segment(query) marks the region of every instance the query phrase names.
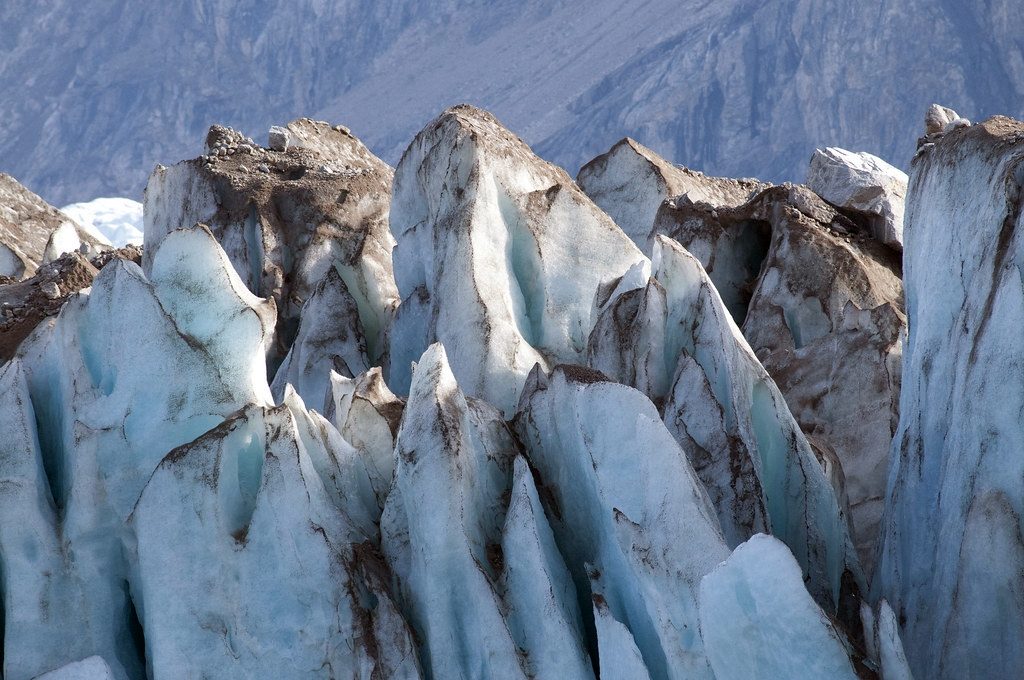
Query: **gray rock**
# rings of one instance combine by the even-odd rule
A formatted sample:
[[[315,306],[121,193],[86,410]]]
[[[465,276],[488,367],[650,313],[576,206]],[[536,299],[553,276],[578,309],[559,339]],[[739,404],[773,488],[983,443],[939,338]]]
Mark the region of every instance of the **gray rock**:
[[[944,132],[948,124],[960,117],[955,110],[936,104],[932,104],[928,109],[925,116],[925,130],[926,134],[936,134]]]
[[[852,211],[864,217],[870,226],[871,235],[885,244],[902,251],[904,205],[907,189],[908,178],[905,173],[877,157],[867,153],[857,153],[834,147],[816,150],[811,159],[806,185],[831,204],[845,210]]]
[[[291,141],[291,136],[287,128],[278,126],[272,126],[269,131],[268,136],[268,145],[271,150],[283,152],[287,150]]]

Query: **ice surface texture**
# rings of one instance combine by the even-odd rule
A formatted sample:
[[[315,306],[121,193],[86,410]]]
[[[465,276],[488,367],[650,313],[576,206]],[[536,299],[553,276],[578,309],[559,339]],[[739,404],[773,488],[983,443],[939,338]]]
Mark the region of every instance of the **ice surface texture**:
[[[416,678],[701,678],[848,677],[873,666],[896,678],[906,671],[897,609],[862,602],[865,584],[847,525],[840,481],[832,480],[699,259],[663,233],[638,245],[561,170],[542,160],[487,112],[461,105],[443,113],[416,137],[396,170],[391,208],[390,170],[342,128],[303,119],[288,125],[286,150],[225,151],[250,145],[228,128],[212,127],[206,157],[155,171],[147,195],[145,266],[116,260],[31,334],[0,373],[0,594],[5,680],[26,680],[46,672],[107,674],[114,680],[187,677]],[[750,203],[751,185],[685,174],[688,192],[737,210]],[[673,169],[628,142],[605,161]],[[656,194],[639,196],[635,222],[656,220]],[[607,210],[633,200],[612,186]]]
[[[1024,123],[997,117],[978,125],[953,131],[921,150],[912,167],[905,233],[906,296],[910,332],[904,360],[900,426],[895,435],[876,591],[887,599],[902,630],[907,657],[919,678],[1013,677],[1024,663],[1024,601],[1021,597],[1024,542],[1021,538],[1021,514],[1024,510],[1024,423],[1020,416],[1024,401],[1019,372],[1024,356],[1019,330],[1024,301],[1022,236],[1024,169]]]

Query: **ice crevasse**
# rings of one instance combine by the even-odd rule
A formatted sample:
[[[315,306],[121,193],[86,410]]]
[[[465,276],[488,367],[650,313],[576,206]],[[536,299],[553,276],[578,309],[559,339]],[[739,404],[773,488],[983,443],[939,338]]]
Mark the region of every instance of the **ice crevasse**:
[[[563,171],[545,162],[485,111],[459,105],[426,125],[396,168],[388,216],[380,212],[391,171],[346,132],[307,120],[288,127],[301,145],[253,152],[275,167],[263,177],[235,183],[237,159],[193,161],[156,171],[147,194],[145,266],[116,261],[29,336],[0,373],[0,592],[4,679],[236,677],[381,678],[855,678],[879,669],[892,678],[907,670],[893,607],[871,605],[841,500],[769,374],[754,354],[701,263],[665,234],[649,240],[650,258]],[[311,212],[300,210],[289,192],[321,192]],[[384,260],[394,233],[394,269]],[[235,138],[221,128],[209,143]]]

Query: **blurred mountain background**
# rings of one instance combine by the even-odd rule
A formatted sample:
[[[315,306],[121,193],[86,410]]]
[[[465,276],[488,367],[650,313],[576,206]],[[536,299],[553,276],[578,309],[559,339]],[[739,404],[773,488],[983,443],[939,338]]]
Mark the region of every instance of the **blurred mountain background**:
[[[344,124],[392,165],[418,130],[448,105],[466,101],[488,109],[548,159],[574,171],[627,134],[674,161],[712,174],[801,181],[814,147],[833,145],[874,153],[906,169],[928,104],[939,101],[974,121],[996,113],[1024,115],[1024,21],[1019,0],[647,0],[550,0],[344,0],[173,0],[161,3],[5,0],[0,9],[0,166],[55,205],[114,195],[138,199],[153,165],[198,155],[210,123],[228,124],[264,143],[268,126],[304,115]]]

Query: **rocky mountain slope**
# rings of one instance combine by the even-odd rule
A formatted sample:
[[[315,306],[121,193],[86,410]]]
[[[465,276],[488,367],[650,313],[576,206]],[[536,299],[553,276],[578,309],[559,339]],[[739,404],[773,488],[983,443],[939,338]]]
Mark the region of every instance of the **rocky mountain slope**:
[[[466,100],[493,110],[549,160],[573,170],[607,148],[609,141],[629,135],[673,160],[709,173],[781,181],[801,181],[815,147],[838,146],[871,152],[907,169],[921,109],[934,100],[946,101],[974,120],[999,112],[1020,114],[1024,105],[1024,47],[1015,0],[873,0],[855,3],[811,0],[646,1],[627,5],[612,0],[393,2],[360,0],[235,3],[222,0],[151,4],[115,0],[98,7],[64,0],[45,4],[12,0],[0,6],[0,113],[0,153],[8,172],[57,205],[104,196],[139,197],[148,172],[160,161],[196,155],[197,141],[213,119],[260,139],[271,123],[308,114],[350,126],[377,155],[394,165],[412,136],[441,109]]]
[[[1021,288],[1014,243],[1022,218],[1024,123],[998,117],[974,126],[954,121],[922,137],[909,180],[872,158],[832,149],[815,185],[833,204],[807,186],[735,181],[678,169],[632,139],[618,143],[574,180],[481,109],[463,105],[444,110],[415,136],[394,170],[342,127],[303,118],[274,129],[269,148],[219,124],[208,130],[204,155],[153,171],[145,194],[145,245],[87,259],[68,252],[25,280],[0,285],[13,325],[1,325],[0,422],[0,662],[5,680],[211,677],[388,678],[955,678],[1011,676],[1024,649],[1020,632],[1021,475],[1014,473],[1020,388],[1013,379]],[[893,222],[907,192],[904,231]]]

